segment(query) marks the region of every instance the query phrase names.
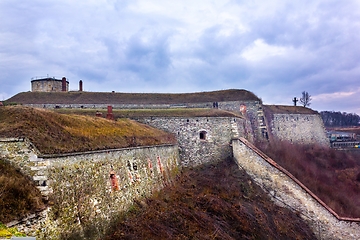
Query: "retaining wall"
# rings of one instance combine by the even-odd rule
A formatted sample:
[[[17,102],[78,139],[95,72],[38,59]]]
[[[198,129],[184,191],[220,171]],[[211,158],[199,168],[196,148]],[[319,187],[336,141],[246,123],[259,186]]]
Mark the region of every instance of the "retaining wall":
[[[235,138],[232,142],[235,159],[238,165],[248,173],[258,185],[268,192],[272,199],[276,203],[282,206],[287,207],[298,213],[306,221],[307,221],[319,239],[360,239],[360,219],[353,219],[355,220],[345,219],[339,220],[338,216],[307,189],[289,173],[278,165],[272,160],[243,138],[240,140]]]
[[[173,145],[156,146],[102,151],[59,155],[38,155],[33,150],[30,142],[12,139],[0,142],[0,152],[2,156],[37,181],[44,194],[47,194],[52,205],[42,217],[42,218],[32,222],[32,226],[26,226],[27,222],[20,223],[16,226],[32,235],[36,234],[41,239],[59,239],[59,236],[68,237],[80,236],[89,239],[99,239],[113,219],[117,217],[119,212],[125,211],[133,204],[135,199],[141,199],[160,189],[164,186],[170,184],[180,169],[178,147]],[[111,173],[115,173],[116,181],[110,178]]]

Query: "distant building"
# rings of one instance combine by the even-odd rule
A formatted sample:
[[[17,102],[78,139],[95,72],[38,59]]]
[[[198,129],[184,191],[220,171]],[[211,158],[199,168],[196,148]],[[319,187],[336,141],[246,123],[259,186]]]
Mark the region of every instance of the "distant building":
[[[328,139],[329,137],[330,142],[343,142],[352,141],[356,141],[357,138],[355,133],[344,132],[334,131],[328,131],[327,133]]]
[[[43,78],[32,78],[31,85],[31,91],[34,92],[65,92],[69,91],[69,83],[64,76],[61,80],[54,77],[45,77]]]

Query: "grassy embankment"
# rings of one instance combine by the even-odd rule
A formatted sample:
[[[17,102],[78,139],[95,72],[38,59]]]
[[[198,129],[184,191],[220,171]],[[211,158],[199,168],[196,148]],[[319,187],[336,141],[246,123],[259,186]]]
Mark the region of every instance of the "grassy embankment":
[[[117,121],[113,121],[95,117],[58,114],[51,111],[42,110],[17,106],[15,107],[0,107],[0,137],[25,137],[29,139],[42,154],[52,154],[105,149],[111,149],[127,147],[175,143],[176,139],[173,135],[127,119],[121,119]],[[44,207],[40,193],[34,185],[32,181],[24,176],[4,159],[0,159],[0,222],[6,223],[12,220],[18,219],[28,214]]]
[[[38,149],[43,154],[53,154],[71,152],[86,151],[104,149],[110,149],[139,146],[176,143],[175,137],[171,134],[128,119],[121,119],[113,121],[102,118],[68,114],[57,114],[52,111],[23,107],[2,107],[0,110],[0,137],[27,137]]]

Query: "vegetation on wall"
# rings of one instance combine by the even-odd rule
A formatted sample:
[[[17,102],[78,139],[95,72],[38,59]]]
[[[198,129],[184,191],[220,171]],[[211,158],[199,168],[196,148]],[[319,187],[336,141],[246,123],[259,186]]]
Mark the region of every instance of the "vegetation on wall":
[[[190,169],[185,169],[174,186],[165,188],[156,195],[134,205],[128,214],[115,223],[105,239],[113,240],[118,239],[312,239],[316,238],[308,226],[299,216],[287,209],[276,206],[258,186],[252,182],[251,178],[243,171],[241,171],[231,158],[217,164],[211,165],[204,165],[198,168]]]
[[[347,217],[360,218],[360,151],[341,151],[315,145],[298,145],[283,141],[272,144],[256,144],[259,148],[275,161],[291,173],[339,215],[343,217]]]
[[[116,121],[108,120],[103,118],[75,115],[68,115],[60,114],[45,110],[18,106],[0,107],[0,137],[26,137],[34,144],[41,153],[46,154],[50,154],[108,149],[163,144],[176,143],[175,137],[171,134],[128,119],[121,119]]]
[[[33,181],[32,181],[27,177],[20,173],[20,171],[12,166],[4,159],[0,158],[0,222],[6,223],[23,217],[30,213],[35,212],[39,210],[44,209],[45,205],[42,198],[40,191],[36,187]]]

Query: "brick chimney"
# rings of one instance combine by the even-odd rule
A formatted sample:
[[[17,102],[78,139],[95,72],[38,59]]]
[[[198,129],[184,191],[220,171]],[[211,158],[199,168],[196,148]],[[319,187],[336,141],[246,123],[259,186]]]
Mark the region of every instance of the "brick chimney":
[[[81,79],[79,82],[79,90],[80,92],[83,91],[83,82]]]
[[[107,111],[108,109],[106,118],[110,120],[114,120],[114,118],[112,110],[112,106],[107,106]]]
[[[62,80],[62,90],[63,92],[67,91],[66,87],[67,83],[66,85],[67,82],[65,77],[63,77]]]

